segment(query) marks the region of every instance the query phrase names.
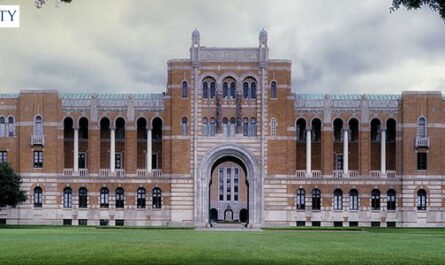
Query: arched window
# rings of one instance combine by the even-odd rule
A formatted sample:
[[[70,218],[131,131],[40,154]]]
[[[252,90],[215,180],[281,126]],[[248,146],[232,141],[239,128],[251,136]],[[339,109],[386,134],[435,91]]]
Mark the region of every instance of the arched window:
[[[358,191],[356,189],[352,189],[349,194],[350,199],[349,202],[349,206],[350,210],[358,210],[359,208],[359,202]]]
[[[395,190],[391,189],[387,191],[387,210],[396,210],[396,194]]]
[[[271,136],[276,136],[277,134],[277,125],[276,118],[272,118],[271,121]]]
[[[342,210],[343,208],[343,195],[342,190],[338,189],[337,188],[334,192],[334,210]]]
[[[375,143],[379,143],[381,140],[381,127],[380,120],[377,119],[373,119],[371,122],[371,142]]]
[[[358,142],[359,132],[359,123],[357,119],[351,119],[349,122],[349,127],[350,131],[349,136],[349,141],[352,143]]]
[[[6,137],[6,126],[5,117],[1,116],[3,117],[0,117],[0,137]]]
[[[216,122],[215,118],[212,117],[210,120],[210,136],[215,136],[216,130]]]
[[[15,136],[15,130],[14,117],[10,116],[9,118],[8,116],[8,136],[13,137],[11,136]]]
[[[152,202],[153,208],[162,208],[162,193],[160,188],[154,188],[152,192]]]
[[[320,119],[313,119],[312,122],[312,128],[311,133],[312,131],[312,138],[311,136],[312,143],[319,143],[321,140],[321,123]]]
[[[319,189],[314,189],[312,192],[312,210],[320,210],[321,208],[321,193]]]
[[[420,210],[426,210],[427,208],[427,194],[425,190],[424,189],[420,189],[417,193],[417,209]]]
[[[418,123],[417,136],[422,137],[426,137],[426,119],[424,117],[420,117],[418,120]]]
[[[236,96],[236,83],[234,82],[233,81],[230,85],[230,96],[231,98],[235,98]]]
[[[79,190],[79,208],[87,208],[88,202],[88,192],[86,188],[82,187]]]
[[[40,187],[36,187],[34,190],[34,207],[37,208],[41,208],[43,203],[43,197],[42,188]]]
[[[216,94],[216,86],[215,82],[211,82],[210,85],[210,93],[211,91],[210,96],[212,98],[214,98]]]
[[[248,136],[249,134],[249,123],[247,118],[244,118],[243,121],[243,136]]]
[[[109,190],[106,188],[101,188],[100,193],[100,207],[103,208],[108,208],[109,206]]]
[[[247,82],[244,82],[243,85],[243,97],[244,99],[248,99],[249,97],[249,87]]]
[[[188,90],[187,83],[188,82],[184,81],[182,83],[182,98],[187,98],[187,93],[188,95],[187,90]]]
[[[209,97],[209,89],[208,84],[209,83],[205,82],[203,84],[203,98],[208,99]]]
[[[298,143],[302,143],[305,142],[306,138],[306,123],[305,119],[301,118],[297,120],[296,125],[296,140]]]
[[[228,136],[229,134],[229,129],[228,120],[227,118],[223,118],[223,134],[224,136]]]
[[[250,134],[250,136],[256,137],[257,132],[256,127],[256,120],[255,118],[251,118]]]
[[[229,83],[225,82],[223,84],[223,98],[228,98],[229,91],[228,84]]]
[[[387,120],[387,131],[386,140],[388,143],[392,143],[395,142],[396,138],[396,122],[393,118]]]
[[[118,118],[116,121],[115,139],[118,140],[124,140],[125,138],[125,120],[122,118]]]
[[[371,209],[374,210],[380,210],[380,191],[376,189],[373,189],[371,193]]]
[[[187,119],[188,118],[184,117],[183,116],[181,124],[182,132],[182,136],[187,136]]]
[[[277,84],[274,80],[271,84],[271,98],[276,98],[277,96]]]
[[[333,124],[334,126],[334,142],[337,143],[342,143],[343,141],[343,122],[342,120],[338,118],[339,119],[335,119]]]
[[[35,117],[34,124],[34,135],[37,136],[42,136],[43,134],[43,128],[42,117],[39,115]]]
[[[236,120],[233,116],[230,120],[229,135],[231,136],[235,136],[236,130]]]
[[[297,207],[297,210],[304,210],[305,208],[305,190],[301,188],[297,190],[297,199],[296,197],[297,203],[296,202]]]
[[[63,207],[66,208],[72,208],[72,189],[68,187],[67,186],[64,190],[63,197]]]
[[[138,188],[137,193],[137,208],[145,208],[146,206],[146,190],[143,188]]]
[[[253,99],[257,98],[256,97],[256,84],[257,83],[253,82],[251,84],[251,93],[250,97]]]
[[[117,188],[116,190],[115,207],[118,208],[124,208],[124,190],[121,188]]]
[[[202,123],[202,132],[204,136],[208,136],[209,134],[209,127],[208,120],[207,118],[203,118]]]

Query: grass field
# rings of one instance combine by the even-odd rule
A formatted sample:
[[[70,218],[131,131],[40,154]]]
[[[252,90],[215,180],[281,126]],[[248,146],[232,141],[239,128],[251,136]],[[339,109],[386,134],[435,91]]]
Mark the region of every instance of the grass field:
[[[0,228],[0,264],[168,264],[445,264],[445,229],[365,229],[361,231],[307,230],[269,230],[254,232],[203,231],[172,229],[98,229],[91,227],[6,227]]]

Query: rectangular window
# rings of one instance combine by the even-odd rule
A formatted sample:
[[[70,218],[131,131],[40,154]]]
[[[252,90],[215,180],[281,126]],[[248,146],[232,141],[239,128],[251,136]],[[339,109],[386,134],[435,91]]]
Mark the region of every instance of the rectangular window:
[[[339,221],[335,221],[334,223],[334,227],[342,227],[343,226],[343,222]]]
[[[239,198],[239,170],[238,168],[234,168],[234,201],[238,201],[239,200],[238,196]]]
[[[300,227],[305,226],[306,222],[304,221],[297,221],[296,224],[297,227]]]
[[[109,220],[107,219],[100,219],[100,226],[108,226]]]
[[[222,201],[224,200],[224,168],[220,168],[219,171],[219,200]]]
[[[115,220],[115,226],[124,226],[124,220],[122,219],[119,219]]]
[[[319,221],[313,221],[312,224],[313,227],[320,227],[321,226],[321,222]]]
[[[7,151],[0,151],[0,163],[7,162],[8,160],[7,155]]]
[[[8,219],[5,218],[0,218],[0,225],[6,225],[7,224],[6,220]]]
[[[427,170],[427,153],[417,153],[417,170]]]
[[[34,168],[43,168],[43,151],[34,151]]]
[[[81,152],[83,153],[79,153],[78,160],[78,165],[80,169],[84,169],[87,168],[87,160],[86,158],[87,156],[85,152]]]
[[[63,219],[63,225],[70,226],[72,225],[72,219]]]
[[[396,227],[396,222],[387,222],[387,226],[388,228],[392,228]]]
[[[358,227],[358,222],[354,221],[350,222],[349,223],[349,227]]]
[[[152,154],[152,168],[154,169],[158,169],[158,155],[156,154]]]
[[[227,197],[227,201],[230,201],[231,199],[231,189],[232,191],[231,183],[231,179],[232,175],[231,172],[231,168],[227,168],[226,185],[227,196],[225,197]]]
[[[87,225],[88,223],[88,219],[79,219],[78,221],[78,225]]]
[[[380,227],[380,222],[371,222],[371,227]]]

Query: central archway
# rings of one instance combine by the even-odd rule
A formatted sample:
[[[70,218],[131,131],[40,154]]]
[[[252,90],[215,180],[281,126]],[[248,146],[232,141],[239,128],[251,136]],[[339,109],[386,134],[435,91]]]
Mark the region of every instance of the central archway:
[[[195,209],[195,224],[199,227],[205,227],[209,225],[210,215],[210,192],[209,190],[211,179],[212,170],[217,163],[226,157],[231,157],[237,159],[243,164],[245,168],[248,185],[248,203],[249,207],[248,220],[249,227],[261,227],[262,197],[262,184],[261,171],[256,159],[252,153],[242,146],[231,144],[224,144],[216,147],[207,152],[201,159],[197,174]]]

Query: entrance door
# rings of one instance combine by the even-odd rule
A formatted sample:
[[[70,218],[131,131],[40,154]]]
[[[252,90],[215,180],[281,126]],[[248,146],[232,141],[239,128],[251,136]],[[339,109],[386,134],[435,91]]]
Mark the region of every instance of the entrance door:
[[[224,211],[224,220],[227,221],[233,221],[233,211],[230,209],[228,209]]]

